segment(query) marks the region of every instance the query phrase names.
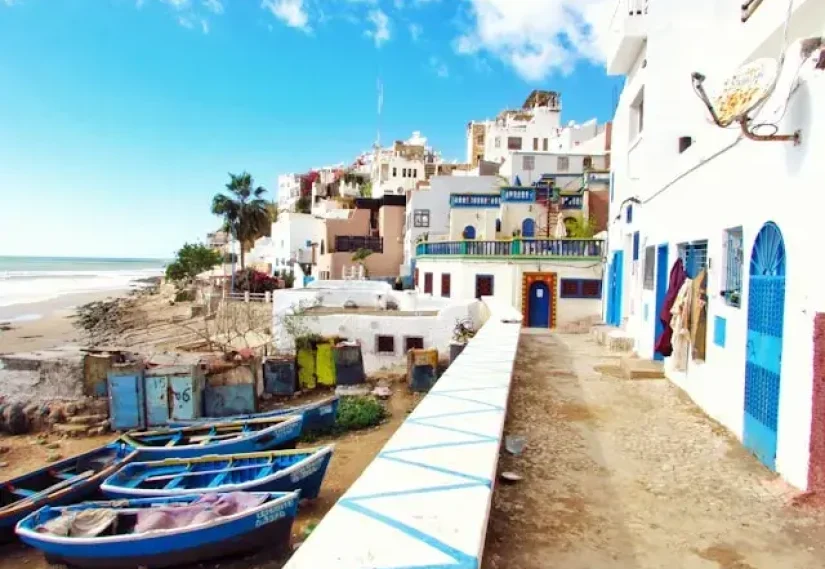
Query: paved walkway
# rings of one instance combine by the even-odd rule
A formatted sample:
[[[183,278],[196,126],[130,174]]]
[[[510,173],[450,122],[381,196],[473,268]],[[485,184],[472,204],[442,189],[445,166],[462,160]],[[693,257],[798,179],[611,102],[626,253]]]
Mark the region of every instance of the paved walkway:
[[[726,430],[700,412],[680,390],[665,380],[629,381],[617,376],[618,359],[606,352],[586,335],[534,334],[522,333],[517,361],[506,434],[525,434],[528,444],[520,458],[503,453],[499,470],[512,470],[524,476],[524,481],[513,485],[497,484],[483,563],[484,569],[659,569],[825,569],[825,512],[790,505],[797,492],[760,465]]]

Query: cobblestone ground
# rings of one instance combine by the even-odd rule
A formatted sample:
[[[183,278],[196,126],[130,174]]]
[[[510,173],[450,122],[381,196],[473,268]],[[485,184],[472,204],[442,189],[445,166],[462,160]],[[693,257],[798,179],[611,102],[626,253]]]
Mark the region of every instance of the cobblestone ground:
[[[706,416],[680,390],[665,380],[631,381],[618,377],[618,358],[607,353],[587,335],[522,334],[517,362],[506,433],[526,435],[527,443],[522,456],[514,457],[503,451],[499,471],[510,470],[524,476],[523,481],[510,485],[497,484],[483,564],[484,569],[654,569],[825,569],[825,512],[791,505],[797,492],[759,464],[726,430]]]

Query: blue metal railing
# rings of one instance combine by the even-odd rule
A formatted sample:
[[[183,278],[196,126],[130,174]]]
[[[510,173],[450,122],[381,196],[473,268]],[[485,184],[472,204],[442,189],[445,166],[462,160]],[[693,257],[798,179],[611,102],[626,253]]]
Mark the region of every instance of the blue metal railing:
[[[582,209],[583,205],[583,197],[580,195],[573,196],[561,196],[561,209],[574,209],[578,210]]]
[[[499,195],[491,194],[450,194],[450,207],[465,207],[469,208],[486,207],[499,207],[501,202],[501,198]]]
[[[509,203],[534,203],[536,200],[536,193],[535,189],[529,188],[506,188],[501,191],[501,201]]]
[[[416,256],[435,256],[442,255],[465,256],[521,256],[601,258],[604,248],[604,241],[594,239],[531,239],[523,238],[510,240],[478,240],[435,242],[418,243],[416,250]]]

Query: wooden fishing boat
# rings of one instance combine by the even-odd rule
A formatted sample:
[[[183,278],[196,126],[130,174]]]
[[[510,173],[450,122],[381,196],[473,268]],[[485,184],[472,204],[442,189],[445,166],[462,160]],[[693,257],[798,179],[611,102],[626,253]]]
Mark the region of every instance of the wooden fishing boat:
[[[133,462],[106,479],[100,487],[106,497],[131,499],[204,493],[251,492],[272,492],[299,491],[302,499],[313,499],[318,496],[334,447],[330,445],[316,448],[218,456],[209,456],[192,459],[171,459],[154,462]]]
[[[14,538],[14,526],[23,518],[45,505],[62,505],[74,503],[94,496],[99,489],[100,483],[112,474],[122,465],[134,459],[138,454],[125,445],[114,443],[52,464],[48,466],[0,483],[0,541],[7,541]]]
[[[298,415],[241,421],[220,422],[181,428],[164,429],[149,431],[133,431],[122,435],[121,440],[139,452],[138,459],[143,461],[160,460],[171,458],[194,458],[207,455],[239,454],[294,447],[301,432],[303,417]]]
[[[255,414],[245,415],[239,415],[221,418],[202,418],[189,421],[180,421],[168,423],[172,427],[183,427],[203,424],[218,421],[244,421],[301,414],[304,420],[303,425],[303,431],[314,431],[330,427],[334,425],[339,402],[339,396],[335,396],[298,406],[273,410]]]
[[[64,507],[45,507],[23,519],[15,530],[23,542],[41,551],[49,563],[92,569],[122,569],[175,567],[272,546],[287,547],[299,500],[298,493],[237,493],[228,494],[207,494],[109,502],[90,502]]]

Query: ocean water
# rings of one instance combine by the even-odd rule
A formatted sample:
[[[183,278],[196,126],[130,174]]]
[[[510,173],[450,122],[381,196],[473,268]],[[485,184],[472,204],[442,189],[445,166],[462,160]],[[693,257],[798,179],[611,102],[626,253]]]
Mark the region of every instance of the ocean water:
[[[127,289],[137,285],[140,279],[162,275],[168,261],[152,259],[115,259],[93,258],[39,257],[8,257],[0,256],[0,308],[24,304],[41,302],[57,298],[68,294]]]

